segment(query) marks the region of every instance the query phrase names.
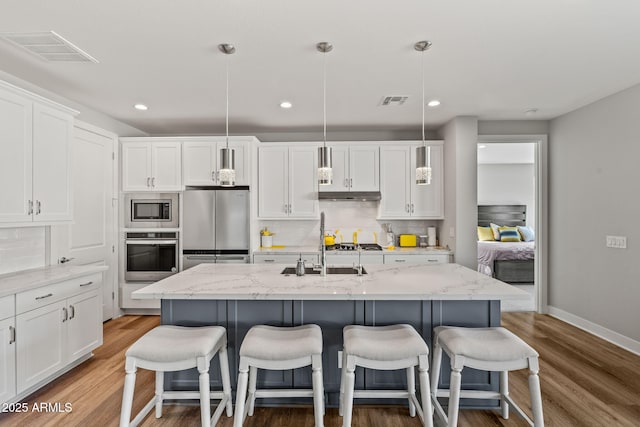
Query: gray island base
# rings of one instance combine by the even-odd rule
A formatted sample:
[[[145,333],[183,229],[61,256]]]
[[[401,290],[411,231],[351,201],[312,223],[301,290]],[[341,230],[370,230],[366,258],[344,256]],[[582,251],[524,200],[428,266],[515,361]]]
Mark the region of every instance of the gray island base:
[[[186,326],[219,325],[227,329],[232,386],[235,390],[239,361],[238,352],[244,336],[252,325],[294,326],[313,322],[323,329],[323,378],[328,407],[338,407],[340,379],[338,352],[342,349],[342,328],[350,324],[371,325],[410,324],[420,333],[432,349],[432,328],[442,325],[483,327],[500,325],[500,300],[526,297],[525,292],[456,264],[420,265],[399,267],[382,265],[365,267],[368,273],[361,277],[353,275],[317,276],[286,276],[279,274],[284,266],[270,265],[202,264],[135,292],[134,297],[161,299],[161,323]],[[285,371],[259,371],[258,387],[283,388],[311,388],[311,368]],[[403,388],[407,382],[404,371],[375,371],[359,369],[356,373],[356,389]],[[498,374],[465,369],[463,373],[463,389],[498,390]],[[169,389],[198,389],[198,378],[196,370],[166,373],[165,386]],[[211,382],[214,387],[221,387],[218,364],[212,363]],[[449,381],[448,362],[444,361],[440,384],[446,389]],[[473,407],[496,407],[498,402],[473,400]],[[258,404],[283,404],[282,400],[272,402],[266,399]],[[374,400],[358,400],[357,403],[378,403]]]

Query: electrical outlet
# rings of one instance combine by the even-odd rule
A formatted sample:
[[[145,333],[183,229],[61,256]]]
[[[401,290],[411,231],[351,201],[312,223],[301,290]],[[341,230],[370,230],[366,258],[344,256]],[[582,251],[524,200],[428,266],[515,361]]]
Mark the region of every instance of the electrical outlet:
[[[622,249],[626,249],[627,247],[626,236],[606,236],[606,247],[613,248]]]
[[[455,227],[450,227],[449,232],[449,237],[451,238],[455,238]]]

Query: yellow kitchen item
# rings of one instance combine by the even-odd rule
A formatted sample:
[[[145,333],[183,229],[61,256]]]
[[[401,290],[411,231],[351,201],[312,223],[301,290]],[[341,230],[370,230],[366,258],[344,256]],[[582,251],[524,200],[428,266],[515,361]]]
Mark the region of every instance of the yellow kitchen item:
[[[325,246],[330,246],[335,245],[335,236],[333,235],[326,234],[324,237],[324,242]]]
[[[357,230],[353,232],[352,240],[354,244],[357,244],[358,242],[358,233],[362,231],[361,229],[357,229]]]
[[[402,247],[416,247],[417,245],[417,236],[412,234],[401,234],[399,237],[399,246]]]
[[[388,250],[395,250],[395,246],[391,245],[390,245],[385,248]]]

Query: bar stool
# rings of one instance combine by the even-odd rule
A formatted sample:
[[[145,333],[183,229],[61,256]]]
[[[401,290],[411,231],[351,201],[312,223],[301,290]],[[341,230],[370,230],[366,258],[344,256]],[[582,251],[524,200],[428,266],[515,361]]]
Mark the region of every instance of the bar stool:
[[[539,427],[544,426],[539,378],[538,353],[521,339],[503,327],[485,328],[469,328],[440,326],[434,329],[435,337],[432,381],[431,386],[435,409],[450,426],[457,426],[459,398],[501,399],[501,414],[504,419],[508,418],[510,405],[532,426]],[[529,385],[533,422],[509,396],[508,383],[508,371],[524,369],[529,368]],[[500,392],[471,390],[461,390],[461,371],[465,367],[488,371],[500,371]],[[443,349],[451,361],[451,377],[449,390],[441,390],[437,389]],[[449,397],[448,416],[444,411],[437,399],[439,397]]]
[[[246,335],[240,347],[240,353],[239,373],[236,397],[236,414],[234,418],[234,427],[241,427],[247,415],[253,416],[256,398],[271,397],[279,398],[288,397],[313,397],[314,405],[315,427],[323,427],[324,403],[324,398],[322,370],[322,333],[319,326],[311,324],[294,327],[278,327],[263,325],[253,326]],[[276,390],[256,389],[257,369],[282,370],[294,369],[312,365],[312,389],[280,389]]]
[[[230,380],[226,343],[226,329],[220,326],[190,327],[163,325],[155,328],[148,332],[133,344],[126,352],[125,369],[126,373],[124,385],[120,423],[120,427],[129,426],[133,427],[139,424],[155,405],[157,418],[161,418],[163,399],[199,399],[201,410],[201,424],[208,427],[216,424],[225,408],[228,417],[232,417],[232,402]],[[137,367],[156,371],[155,380],[155,396],[151,399],[134,419],[130,422]],[[164,391],[164,372],[189,369],[195,367],[199,370],[199,391]],[[210,362],[217,352],[219,357],[223,388],[222,392],[210,392],[209,375]],[[210,399],[221,399],[213,415],[210,419]]]
[[[406,324],[375,327],[352,325],[346,326],[343,330],[343,347],[340,398],[340,414],[343,418],[343,427],[351,426],[353,403],[353,398],[408,398],[410,415],[414,417],[417,411],[422,422],[425,427],[433,427],[431,398],[428,384],[429,352],[427,345],[414,328]],[[407,381],[407,390],[354,390],[355,380],[355,370],[356,366],[373,369],[386,370],[406,369]],[[415,388],[415,366],[418,367],[421,396],[421,403],[417,400]]]

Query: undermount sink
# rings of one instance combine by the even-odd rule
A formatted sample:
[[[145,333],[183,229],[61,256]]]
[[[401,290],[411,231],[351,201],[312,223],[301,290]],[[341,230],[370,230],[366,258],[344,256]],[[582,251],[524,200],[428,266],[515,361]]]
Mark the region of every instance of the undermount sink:
[[[358,272],[356,268],[350,267],[327,267],[326,270],[327,274],[357,274]],[[281,274],[288,275],[296,275],[296,267],[287,267],[282,270]],[[305,274],[310,274],[319,275],[321,270],[315,270],[311,267],[305,267]],[[366,270],[362,267],[362,274],[367,274]]]

